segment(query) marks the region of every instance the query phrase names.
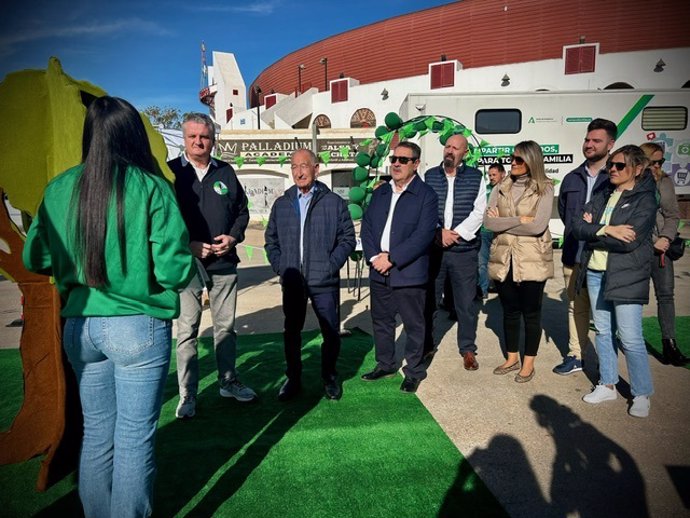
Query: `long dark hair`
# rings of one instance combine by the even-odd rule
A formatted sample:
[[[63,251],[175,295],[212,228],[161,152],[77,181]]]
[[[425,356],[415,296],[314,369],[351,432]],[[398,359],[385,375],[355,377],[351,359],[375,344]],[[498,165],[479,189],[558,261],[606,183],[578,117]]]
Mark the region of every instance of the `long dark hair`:
[[[87,111],[83,132],[82,153],[83,171],[75,193],[77,197],[75,235],[78,256],[81,260],[86,284],[92,287],[102,287],[108,285],[105,250],[108,214],[112,202],[117,204],[117,228],[120,246],[120,257],[123,270],[126,274],[125,202],[124,197],[125,177],[128,166],[134,166],[147,173],[155,174],[156,168],[145,128],[140,115],[132,105],[123,99],[106,96],[93,100]]]

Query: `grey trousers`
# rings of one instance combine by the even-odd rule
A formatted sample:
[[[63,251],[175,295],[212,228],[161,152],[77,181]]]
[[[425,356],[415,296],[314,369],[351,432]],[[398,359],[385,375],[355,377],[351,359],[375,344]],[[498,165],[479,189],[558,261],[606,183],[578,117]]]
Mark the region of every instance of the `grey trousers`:
[[[220,382],[235,380],[236,374],[235,370],[237,341],[235,329],[236,300],[237,296],[237,271],[234,269],[221,272],[209,272],[208,291],[213,328],[214,348],[218,372],[218,378]],[[180,294],[181,311],[177,323],[177,347],[176,351],[179,392],[181,396],[196,396],[198,390],[199,378],[197,339],[202,313],[201,295],[204,285],[198,274]]]
[[[674,290],[674,262],[665,257],[665,262],[663,268],[660,264],[659,256],[654,255],[652,261],[651,278],[653,282],[657,302],[658,318],[662,339],[675,339],[675,313]]]

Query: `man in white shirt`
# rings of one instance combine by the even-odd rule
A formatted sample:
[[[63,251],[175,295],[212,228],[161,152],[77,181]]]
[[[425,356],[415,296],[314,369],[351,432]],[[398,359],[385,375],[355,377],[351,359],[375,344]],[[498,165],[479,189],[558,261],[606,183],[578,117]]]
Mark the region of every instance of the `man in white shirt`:
[[[438,216],[436,238],[431,254],[430,285],[425,313],[426,321],[425,354],[433,353],[436,346],[433,341],[433,322],[447,278],[451,284],[455,311],[458,320],[457,343],[466,370],[478,370],[478,363],[476,359],[477,346],[475,342],[479,308],[476,299],[478,276],[478,254],[481,242],[478,236],[486,207],[486,189],[482,174],[478,169],[465,165],[464,159],[468,149],[468,143],[465,137],[458,134],[448,138],[445,145],[442,164],[426,171],[425,182],[433,188],[438,197]]]
[[[400,390],[407,393],[415,393],[420,382],[426,377],[426,367],[423,360],[423,346],[425,331],[424,312],[429,266],[429,249],[434,236],[437,220],[437,198],[433,190],[422,181],[417,174],[421,150],[415,143],[402,142],[395,149],[390,159],[392,181],[383,184],[375,190],[363,218],[361,234],[364,255],[370,267],[371,311],[377,364],[374,370],[363,375],[362,380],[373,381],[395,375],[398,366],[395,357],[395,339],[396,315],[400,314],[407,337],[404,354],[405,364],[402,369],[405,377]]]
[[[213,330],[214,348],[221,396],[243,402],[253,401],[257,397],[254,391],[239,381],[236,365],[237,345],[235,322],[239,257],[235,246],[243,240],[249,220],[246,194],[233,169],[228,163],[210,156],[215,140],[215,128],[209,116],[201,113],[186,114],[182,127],[185,147],[184,155],[167,163],[175,175],[175,190],[179,206],[190,236],[190,247],[197,260],[199,274],[180,294],[180,315],[177,321],[177,367],[180,398],[175,415],[180,419],[193,418],[196,413],[196,401],[200,378],[197,340],[202,314],[202,292],[205,284],[208,289]]]

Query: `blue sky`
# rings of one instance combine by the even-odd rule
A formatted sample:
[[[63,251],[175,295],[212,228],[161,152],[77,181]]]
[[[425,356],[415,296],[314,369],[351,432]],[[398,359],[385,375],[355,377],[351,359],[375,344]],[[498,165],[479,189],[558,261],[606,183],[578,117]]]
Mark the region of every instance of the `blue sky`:
[[[150,1],[56,0],[20,1],[2,8],[0,20],[0,78],[13,71],[45,68],[50,56],[58,56],[66,73],[77,79],[90,81],[113,95],[127,99],[140,109],[153,105],[177,107],[182,111],[205,111],[198,99],[201,72],[200,45],[205,42],[209,63],[213,51],[234,52],[247,86],[265,68],[290,52],[332,35],[390,17],[448,3],[448,0],[372,0],[320,1],[314,0],[200,1]]]

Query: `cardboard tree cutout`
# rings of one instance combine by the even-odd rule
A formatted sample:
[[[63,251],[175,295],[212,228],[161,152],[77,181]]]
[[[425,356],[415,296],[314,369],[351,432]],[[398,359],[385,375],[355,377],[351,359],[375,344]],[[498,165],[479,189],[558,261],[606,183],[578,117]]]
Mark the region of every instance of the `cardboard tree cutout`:
[[[46,70],[25,70],[7,75],[0,85],[0,119],[4,123],[0,129],[0,194],[0,274],[17,283],[24,297],[24,323],[19,345],[22,359],[24,383],[24,401],[9,430],[0,435],[0,464],[21,462],[38,455],[44,455],[37,481],[37,490],[44,490],[75,467],[81,435],[81,413],[74,375],[62,352],[61,339],[60,298],[49,277],[28,272],[21,261],[24,236],[11,220],[4,199],[5,193],[11,205],[29,215],[35,214],[41,201],[45,187],[50,180],[67,169],[81,162],[82,132],[87,106],[95,98],[106,95],[105,91],[87,82],[75,80],[64,73],[58,60],[51,57]],[[169,179],[173,175],[165,163],[166,151],[164,141],[144,115],[144,121],[153,152],[162,171]]]

